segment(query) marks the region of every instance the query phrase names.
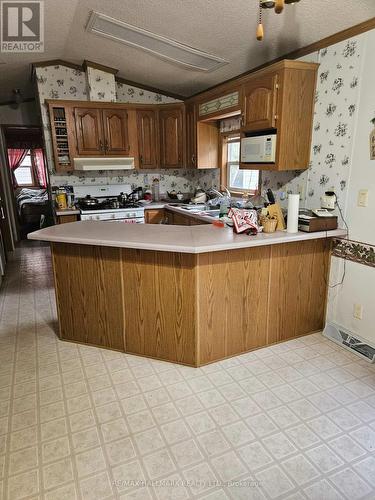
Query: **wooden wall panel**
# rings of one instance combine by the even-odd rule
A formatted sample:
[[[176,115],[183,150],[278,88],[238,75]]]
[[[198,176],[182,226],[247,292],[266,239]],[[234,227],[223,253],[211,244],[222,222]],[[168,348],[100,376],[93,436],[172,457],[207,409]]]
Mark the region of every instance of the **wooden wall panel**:
[[[307,241],[277,245],[271,246],[271,264],[268,337],[268,343],[289,339],[293,337],[310,333],[322,329],[324,325],[330,250],[330,240],[320,239]]]
[[[190,254],[122,249],[122,268],[124,287],[124,301],[126,336],[126,352],[132,353],[194,365],[196,361],[196,331],[195,308],[196,295],[195,282],[195,256]]]
[[[122,294],[120,250],[115,248],[57,243],[53,243],[52,247],[55,275],[55,281],[60,327],[60,335],[62,339],[103,346],[118,350],[124,350],[124,327],[122,301]]]
[[[267,314],[270,256],[270,247],[257,247],[245,249],[202,254],[198,255],[198,301],[199,319],[198,340],[200,348],[200,363],[205,363],[250,350],[265,345],[267,341]]]

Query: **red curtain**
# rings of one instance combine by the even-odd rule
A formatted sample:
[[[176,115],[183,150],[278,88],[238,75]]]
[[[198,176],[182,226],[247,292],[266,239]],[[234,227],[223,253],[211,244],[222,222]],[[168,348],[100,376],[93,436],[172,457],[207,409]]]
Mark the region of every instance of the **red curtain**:
[[[16,169],[20,166],[24,159],[28,151],[28,149],[24,149],[18,148],[20,149],[8,149],[8,156],[9,164],[11,172],[13,184],[15,188],[18,187],[17,181],[14,173]]]
[[[45,188],[47,187],[47,183],[45,167],[43,150],[41,149],[34,149],[33,152],[34,161],[35,169],[35,176],[38,181],[38,183],[41,188]]]

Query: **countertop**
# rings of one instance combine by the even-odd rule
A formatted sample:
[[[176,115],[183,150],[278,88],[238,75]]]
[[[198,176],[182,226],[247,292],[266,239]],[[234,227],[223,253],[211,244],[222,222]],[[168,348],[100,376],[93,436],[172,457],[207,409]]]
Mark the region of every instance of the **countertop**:
[[[52,242],[59,242],[86,245],[104,246],[147,250],[177,252],[195,254],[260,246],[333,237],[342,237],[346,235],[346,231],[341,229],[311,233],[299,232],[295,234],[289,234],[283,231],[267,234],[261,233],[256,236],[236,235],[231,228],[219,228],[212,225],[185,226],[111,223],[102,221],[81,221],[53,226],[36,231],[28,235],[28,239]]]

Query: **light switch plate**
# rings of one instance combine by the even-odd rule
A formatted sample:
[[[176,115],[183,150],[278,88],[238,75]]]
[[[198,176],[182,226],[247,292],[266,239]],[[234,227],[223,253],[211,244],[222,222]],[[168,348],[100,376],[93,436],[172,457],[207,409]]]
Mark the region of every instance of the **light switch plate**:
[[[362,320],[363,314],[363,306],[360,304],[354,304],[353,313],[354,318],[361,320]]]
[[[363,189],[359,191],[358,196],[358,201],[357,203],[358,207],[367,207],[368,205],[368,191],[367,189]]]

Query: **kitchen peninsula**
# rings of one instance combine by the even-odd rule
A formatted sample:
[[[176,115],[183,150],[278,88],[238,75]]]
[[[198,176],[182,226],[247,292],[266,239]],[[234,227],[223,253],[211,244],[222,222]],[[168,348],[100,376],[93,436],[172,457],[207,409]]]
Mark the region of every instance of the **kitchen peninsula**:
[[[270,344],[317,331],[323,327],[329,269],[331,238],[345,236],[343,229],[326,232],[289,234],[282,232],[253,236],[237,235],[230,229],[217,228],[212,225],[184,226],[118,224],[86,221],[54,226],[29,234],[29,239],[51,242],[60,332],[60,339],[115,349],[134,354],[196,366],[202,365]]]

